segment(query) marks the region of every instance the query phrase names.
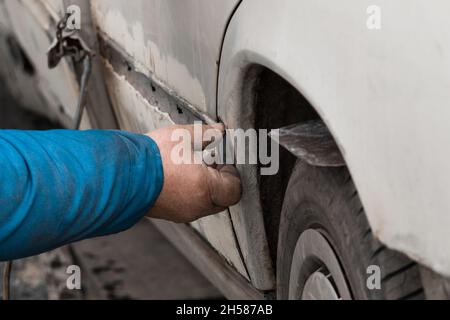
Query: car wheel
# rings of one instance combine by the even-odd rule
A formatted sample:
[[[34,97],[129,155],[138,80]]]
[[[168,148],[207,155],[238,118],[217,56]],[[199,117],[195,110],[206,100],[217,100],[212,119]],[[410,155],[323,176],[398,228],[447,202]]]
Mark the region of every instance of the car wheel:
[[[322,168],[309,166],[302,161],[298,161],[291,177],[283,205],[280,226],[277,263],[277,291],[279,299],[322,299],[326,300],[367,299],[423,299],[424,295],[418,265],[402,254],[391,250],[381,244],[373,235],[355,187],[347,168]],[[379,287],[375,279],[374,286],[368,286],[368,280],[372,273],[367,270],[380,270]]]

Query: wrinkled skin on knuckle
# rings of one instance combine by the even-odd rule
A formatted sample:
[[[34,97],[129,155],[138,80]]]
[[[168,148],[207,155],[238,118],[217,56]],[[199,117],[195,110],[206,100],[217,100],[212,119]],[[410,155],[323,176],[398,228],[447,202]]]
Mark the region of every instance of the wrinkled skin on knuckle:
[[[199,219],[209,215],[218,213],[226,209],[229,205],[233,205],[239,201],[242,193],[239,177],[232,178],[229,174],[238,176],[237,170],[235,174],[229,167],[226,171],[217,171],[222,169],[218,169],[199,164],[176,164],[171,160],[172,151],[177,142],[172,141],[172,133],[178,129],[188,130],[192,136],[193,130],[193,126],[173,126],[173,127],[157,130],[148,135],[155,140],[160,149],[163,162],[165,180],[165,184],[162,192],[157,202],[156,218],[172,221],[178,223],[188,223]]]

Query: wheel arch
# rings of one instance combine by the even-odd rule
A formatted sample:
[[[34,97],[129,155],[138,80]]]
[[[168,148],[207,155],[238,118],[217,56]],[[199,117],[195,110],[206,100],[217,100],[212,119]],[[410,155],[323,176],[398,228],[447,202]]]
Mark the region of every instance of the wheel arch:
[[[220,67],[218,91],[218,115],[229,127],[248,129],[255,119],[255,87],[260,79],[261,71],[267,69],[281,77],[301,94],[310,104],[325,123],[336,141],[351,172],[375,235],[389,247],[400,251],[441,273],[450,273],[450,258],[445,256],[445,244],[450,245],[445,229],[437,223],[426,222],[420,212],[425,203],[420,201],[419,192],[429,193],[437,188],[428,180],[415,191],[410,188],[417,166],[430,163],[423,151],[430,146],[424,144],[411,152],[410,165],[404,167],[405,159],[402,150],[413,150],[416,141],[434,139],[424,126],[421,131],[407,123],[399,133],[396,125],[404,122],[405,110],[419,102],[402,89],[400,79],[407,79],[407,85],[422,90],[439,90],[441,104],[449,94],[443,85],[431,88],[429,83],[424,84],[419,75],[438,76],[446,84],[450,84],[450,77],[436,70],[436,66],[410,65],[411,60],[399,62],[400,55],[419,46],[413,39],[401,38],[402,30],[397,28],[383,38],[369,33],[365,25],[366,4],[352,0],[334,11],[325,6],[325,1],[303,2],[288,0],[278,2],[246,0],[242,3],[230,23],[224,42]],[[234,226],[252,282],[259,290],[270,290],[274,288],[273,269],[261,205],[254,199],[244,199],[243,203],[231,209]],[[255,192],[259,198],[256,168],[245,171],[247,193]],[[432,210],[435,218],[450,222],[443,214],[450,205],[440,200]],[[393,46],[400,41],[404,47],[386,57],[382,39]],[[431,121],[441,133],[446,131],[443,122],[435,117]],[[446,176],[450,177],[450,165],[442,164]],[[441,177],[435,183],[445,189],[445,180]],[[450,113],[439,107],[445,119],[450,119]],[[436,238],[427,237],[424,231],[435,232]],[[426,108],[416,109],[411,121]],[[398,13],[400,5],[392,5],[391,12]],[[414,218],[405,220],[408,214],[413,214]],[[437,32],[439,23],[430,32]],[[392,70],[398,72],[392,80]],[[357,20],[358,14],[362,14],[362,21]],[[371,170],[367,170],[367,163],[371,163]],[[359,58],[361,65],[355,63]]]
[[[261,39],[258,35],[258,28],[254,26],[249,26],[245,12],[253,12],[251,8],[258,10],[265,7],[264,11],[269,12],[270,8],[263,5],[256,7],[252,5],[252,0],[241,4],[230,23],[224,42],[221,60],[218,85],[218,117],[231,128],[238,128],[247,129],[256,127],[268,129],[293,123],[272,121],[264,123],[266,127],[262,127],[261,116],[258,112],[261,87],[267,85],[266,79],[275,77],[280,81],[284,82],[285,86],[296,91],[301,103],[306,109],[301,112],[296,116],[307,116],[303,120],[315,119],[320,118],[331,128],[325,112],[315,100],[315,95],[311,89],[300,80],[293,76],[286,60],[270,49],[270,42],[274,47],[279,40],[276,31],[269,35],[265,33],[264,41],[257,41],[251,45],[247,39]],[[272,190],[261,190],[257,172],[258,168],[249,166],[239,168],[244,182],[244,194],[242,202],[230,210],[233,223],[243,257],[247,267],[252,284],[258,289],[267,291],[275,289],[275,270],[277,240],[278,232],[267,228],[272,224],[271,218],[278,219],[281,211],[281,203],[275,204],[280,207],[278,214],[267,214],[266,210],[271,211],[275,208],[267,208],[266,204],[260,202],[261,194]],[[276,188],[285,186],[278,190],[282,196],[286,188],[290,172],[276,184]],[[266,28],[274,31],[281,28],[272,22]],[[290,163],[287,167],[294,166],[296,157],[285,160]],[[288,152],[282,152],[282,157],[289,158]],[[341,151],[345,156],[345,151],[337,139]],[[251,208],[252,215],[244,214]],[[276,229],[278,221],[274,223]],[[287,36],[293,37],[294,33]]]
[[[280,151],[282,172],[275,176],[258,176],[258,166],[240,166],[239,170],[243,177],[245,194],[241,203],[230,209],[233,224],[252,283],[260,290],[268,291],[275,288],[275,280],[273,276],[275,267],[278,238],[278,227],[283,198],[288,184],[291,171],[295,164],[297,158],[281,147]],[[262,129],[273,129],[299,122],[321,119],[315,108],[297,87],[292,86],[291,82],[275,71],[272,64],[261,61],[257,54],[251,59],[248,52],[245,52],[245,64],[239,70],[239,75],[235,82],[235,86],[226,103],[227,108],[219,108],[218,113],[219,118],[231,128],[241,128],[246,130],[251,128]],[[287,98],[283,98],[283,102],[276,111],[270,114],[270,107],[265,99],[269,97],[268,92],[272,93],[281,88],[286,91]],[[276,200],[269,195],[279,195]],[[287,106],[288,102],[292,101],[293,105]],[[252,215],[246,215],[250,210]]]

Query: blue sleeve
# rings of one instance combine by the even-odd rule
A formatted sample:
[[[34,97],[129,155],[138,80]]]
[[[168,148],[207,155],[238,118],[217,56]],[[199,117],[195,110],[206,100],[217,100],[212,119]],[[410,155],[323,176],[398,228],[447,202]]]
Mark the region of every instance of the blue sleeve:
[[[146,136],[116,131],[74,131],[62,130],[37,132],[4,130],[0,132],[0,261],[16,259],[35,255],[80,240],[117,233],[126,230],[142,219],[155,202],[161,191],[163,183],[163,173],[161,157],[156,143]]]

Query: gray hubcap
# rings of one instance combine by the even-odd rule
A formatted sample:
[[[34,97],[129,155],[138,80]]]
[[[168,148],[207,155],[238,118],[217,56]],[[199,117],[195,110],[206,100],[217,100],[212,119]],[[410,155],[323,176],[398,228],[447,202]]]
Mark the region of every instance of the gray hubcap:
[[[289,299],[294,300],[351,300],[351,294],[345,276],[338,259],[333,249],[325,237],[318,230],[308,229],[299,238],[296,245],[291,266],[289,289]]]

